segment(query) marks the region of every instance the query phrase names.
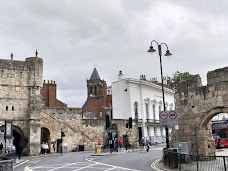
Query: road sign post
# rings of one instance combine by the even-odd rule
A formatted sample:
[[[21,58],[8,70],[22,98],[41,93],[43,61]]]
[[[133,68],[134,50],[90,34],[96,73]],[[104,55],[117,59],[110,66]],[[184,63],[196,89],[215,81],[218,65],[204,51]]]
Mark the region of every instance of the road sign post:
[[[178,116],[176,111],[175,110],[172,110],[168,111],[161,111],[159,114],[160,125],[178,125]]]
[[[167,125],[167,121],[169,121],[167,119],[169,115],[168,114],[166,111],[161,111],[159,114],[159,118],[161,126],[162,125]]]

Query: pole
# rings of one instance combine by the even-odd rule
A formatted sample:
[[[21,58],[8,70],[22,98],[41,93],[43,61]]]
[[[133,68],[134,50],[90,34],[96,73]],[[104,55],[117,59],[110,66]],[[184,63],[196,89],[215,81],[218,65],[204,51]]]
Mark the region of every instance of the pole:
[[[158,48],[160,60],[160,65],[161,75],[162,89],[163,104],[163,108],[165,112],[166,110],[165,99],[164,92],[164,88],[163,77],[162,64],[162,60],[161,56],[162,58],[161,45],[158,45]],[[169,148],[169,136],[168,127],[169,126],[165,125],[166,139],[166,148]]]
[[[62,136],[62,127],[61,130],[61,156],[62,154],[62,147],[63,143]]]

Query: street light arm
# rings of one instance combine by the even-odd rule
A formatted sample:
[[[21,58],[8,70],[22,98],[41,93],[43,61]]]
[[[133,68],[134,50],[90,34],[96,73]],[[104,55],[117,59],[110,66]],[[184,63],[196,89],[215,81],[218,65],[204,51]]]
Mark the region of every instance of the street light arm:
[[[161,43],[162,46],[164,44],[167,48],[168,51],[168,45],[165,43]]]
[[[152,43],[155,42],[157,42],[155,43],[159,46],[158,42],[156,40],[152,40],[151,43],[151,47],[152,45]]]

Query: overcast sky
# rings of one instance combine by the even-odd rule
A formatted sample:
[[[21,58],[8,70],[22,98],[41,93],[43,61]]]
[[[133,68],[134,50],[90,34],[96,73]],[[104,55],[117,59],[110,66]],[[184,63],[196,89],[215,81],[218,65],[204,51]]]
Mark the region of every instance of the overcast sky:
[[[0,58],[5,59],[10,59],[10,53],[13,52],[15,60],[25,60],[26,57],[30,57],[35,55],[35,50],[38,49],[39,57],[43,58],[44,62],[44,80],[55,80],[57,84],[57,93],[58,99],[68,104],[69,107],[81,107],[87,99],[86,79],[90,77],[95,66],[101,78],[107,81],[108,86],[117,79],[118,72],[122,70],[125,78],[138,78],[143,74],[148,79],[156,76],[160,81],[160,70],[158,53],[151,55],[147,52],[151,41],[155,39],[160,43],[165,42],[173,55],[169,58],[163,57],[163,71],[164,75],[171,75],[177,71],[182,72],[188,72],[192,74],[200,74],[203,84],[206,84],[206,75],[208,71],[228,66],[228,9],[228,0],[216,0],[146,0],[45,0],[33,1],[29,0],[11,1],[6,1],[0,0]],[[162,46],[163,55],[167,47]]]

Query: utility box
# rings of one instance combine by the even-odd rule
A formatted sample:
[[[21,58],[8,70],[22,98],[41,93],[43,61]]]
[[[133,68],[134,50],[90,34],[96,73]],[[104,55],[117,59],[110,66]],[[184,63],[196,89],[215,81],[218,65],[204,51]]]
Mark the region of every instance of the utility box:
[[[184,162],[188,162],[189,160],[189,150],[188,143],[186,142],[174,142],[174,148],[177,148],[178,149],[178,153],[179,153],[181,157],[181,161]]]
[[[186,142],[174,142],[174,148],[178,148],[178,153],[182,153],[189,154],[189,152],[188,143]]]

